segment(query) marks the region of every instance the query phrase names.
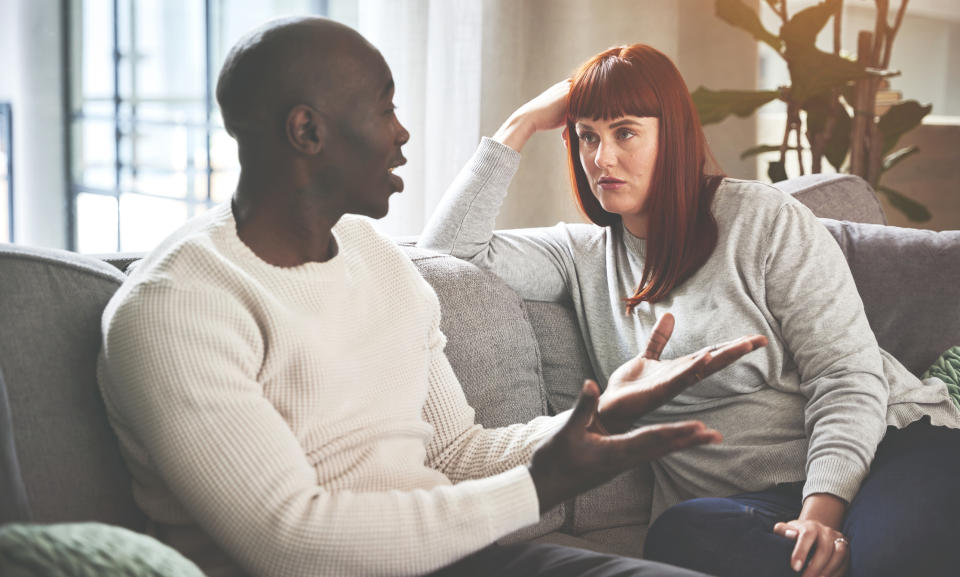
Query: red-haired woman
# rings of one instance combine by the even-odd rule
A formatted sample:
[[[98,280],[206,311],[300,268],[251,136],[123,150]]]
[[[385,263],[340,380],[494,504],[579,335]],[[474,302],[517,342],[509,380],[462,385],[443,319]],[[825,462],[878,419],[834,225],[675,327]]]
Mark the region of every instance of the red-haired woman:
[[[677,325],[663,355],[673,357],[745,334],[765,334],[768,346],[700,382],[645,418],[646,423],[695,418],[722,432],[725,442],[673,454],[654,463],[653,519],[644,549],[647,557],[723,576],[840,575],[954,575],[960,562],[954,541],[960,510],[960,413],[940,380],[921,381],[878,347],[843,255],[833,238],[806,207],[770,185],[721,177],[708,171],[706,142],[685,83],[669,58],[652,48],[641,44],[609,49],[586,62],[570,81],[557,84],[516,111],[479,149],[458,176],[423,233],[419,245],[459,256],[498,274],[525,299],[572,302],[598,382],[602,383],[646,341],[658,319]],[[494,232],[494,221],[520,159],[519,151],[533,132],[563,127],[578,205],[594,224],[561,224],[548,228]]]

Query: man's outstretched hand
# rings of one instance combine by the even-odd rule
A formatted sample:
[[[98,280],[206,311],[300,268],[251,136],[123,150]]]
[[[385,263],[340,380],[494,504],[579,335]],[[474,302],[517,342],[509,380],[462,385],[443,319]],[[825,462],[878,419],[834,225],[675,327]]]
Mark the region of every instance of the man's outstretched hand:
[[[648,342],[645,352],[623,364],[611,374],[607,387],[600,399],[598,410],[601,424],[610,432],[626,431],[637,418],[652,411],[674,397],[688,387],[729,365],[746,354],[767,344],[767,338],[760,335],[748,336],[714,345],[685,356],[665,361],[658,360],[672,334],[675,323],[672,314],[666,313],[658,321]]]
[[[752,336],[716,345],[677,359],[660,361],[659,356],[671,336],[674,324],[673,315],[666,314],[657,323],[645,352],[622,365],[611,375],[607,390],[602,397],[595,381],[587,380],[566,424],[534,452],[529,468],[543,512],[640,464],[678,450],[721,441],[721,435],[697,420],[643,427],[628,431],[631,423],[644,414],[658,407],[688,387],[728,365],[752,350],[767,345],[766,337]]]

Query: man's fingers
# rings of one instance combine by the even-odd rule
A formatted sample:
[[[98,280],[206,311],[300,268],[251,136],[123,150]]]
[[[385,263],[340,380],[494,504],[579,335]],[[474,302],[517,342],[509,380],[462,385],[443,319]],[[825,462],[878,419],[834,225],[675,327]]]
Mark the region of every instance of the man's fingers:
[[[645,351],[642,356],[648,359],[658,360],[671,336],[675,325],[675,319],[671,313],[664,313],[658,320],[654,327]]]
[[[589,426],[597,412],[598,399],[599,395],[599,388],[595,381],[591,380],[586,380],[582,386],[580,394],[568,420],[568,427],[574,427],[584,429]]]
[[[696,421],[684,421],[684,422],[647,426],[613,437],[614,441],[618,443],[623,452],[643,460],[651,460],[675,451],[706,444],[720,442],[723,436],[717,431],[706,428],[702,422]]]

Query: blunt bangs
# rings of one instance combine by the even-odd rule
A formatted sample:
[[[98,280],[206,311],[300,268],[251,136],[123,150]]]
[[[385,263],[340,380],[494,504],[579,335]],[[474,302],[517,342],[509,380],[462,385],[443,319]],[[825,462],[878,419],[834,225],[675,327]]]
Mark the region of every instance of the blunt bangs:
[[[611,49],[596,56],[582,66],[575,76],[569,94],[567,117],[568,122],[574,123],[580,118],[600,119],[607,120],[628,115],[643,117],[661,117],[661,108],[652,82],[645,70],[637,69],[640,63],[630,59],[626,47]]]

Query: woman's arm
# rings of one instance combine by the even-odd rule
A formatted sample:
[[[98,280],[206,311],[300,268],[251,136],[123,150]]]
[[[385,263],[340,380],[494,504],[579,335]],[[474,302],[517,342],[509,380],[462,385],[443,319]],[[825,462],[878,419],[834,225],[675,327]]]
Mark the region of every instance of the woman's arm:
[[[562,124],[568,84],[564,82],[555,85],[514,112],[492,138],[484,138],[474,155],[455,178],[420,236],[418,246],[462,258],[501,277],[525,299],[556,301],[567,298],[567,276],[573,265],[565,226],[494,232],[496,219],[511,180],[519,165],[520,151],[533,133],[558,127]]]

